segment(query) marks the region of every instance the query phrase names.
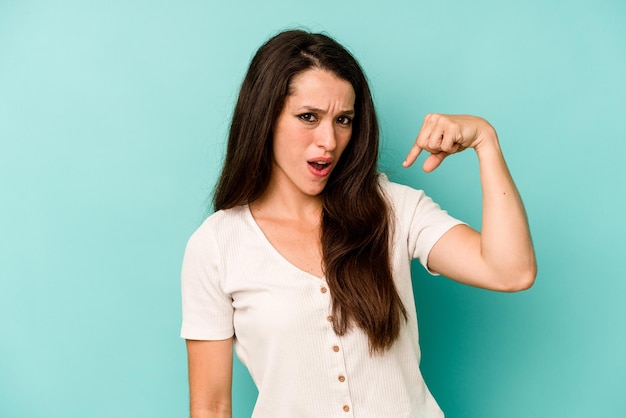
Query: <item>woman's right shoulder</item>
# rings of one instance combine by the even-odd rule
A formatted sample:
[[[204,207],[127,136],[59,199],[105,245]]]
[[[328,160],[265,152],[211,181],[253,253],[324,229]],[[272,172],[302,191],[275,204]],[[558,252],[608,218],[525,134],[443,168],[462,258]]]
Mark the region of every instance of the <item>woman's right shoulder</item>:
[[[208,245],[219,247],[221,242],[240,234],[242,229],[246,227],[246,214],[247,206],[238,206],[233,208],[217,211],[207,217],[197,229],[193,233],[189,239],[187,244],[187,248],[196,246],[205,247]]]

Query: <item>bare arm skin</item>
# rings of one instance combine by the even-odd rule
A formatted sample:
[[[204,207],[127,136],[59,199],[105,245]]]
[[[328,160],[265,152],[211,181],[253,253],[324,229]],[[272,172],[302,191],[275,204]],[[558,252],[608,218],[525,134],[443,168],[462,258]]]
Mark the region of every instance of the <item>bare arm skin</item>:
[[[226,340],[208,341],[187,340],[190,398],[190,418],[232,418],[232,378],[233,356],[233,337]]]
[[[430,252],[428,263],[430,269],[452,279],[469,285],[492,290],[510,292],[528,289],[534,283],[537,267],[527,220],[522,201],[509,172],[500,148],[496,132],[488,122],[481,118],[463,115],[434,115],[427,115],[419,134],[403,165],[408,168],[424,149],[432,154],[425,160],[423,168],[427,172],[434,171],[447,156],[468,148],[474,148],[478,156],[482,194],[482,228],[480,233],[465,225],[454,227],[437,242]]]

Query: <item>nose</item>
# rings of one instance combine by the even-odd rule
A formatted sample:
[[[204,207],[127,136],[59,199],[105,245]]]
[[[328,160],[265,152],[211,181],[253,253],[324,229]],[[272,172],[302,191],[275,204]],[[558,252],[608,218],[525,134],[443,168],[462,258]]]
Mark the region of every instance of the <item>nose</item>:
[[[337,135],[334,124],[322,124],[318,127],[318,131],[316,137],[316,145],[321,148],[323,148],[327,151],[332,151],[336,148],[337,142]]]

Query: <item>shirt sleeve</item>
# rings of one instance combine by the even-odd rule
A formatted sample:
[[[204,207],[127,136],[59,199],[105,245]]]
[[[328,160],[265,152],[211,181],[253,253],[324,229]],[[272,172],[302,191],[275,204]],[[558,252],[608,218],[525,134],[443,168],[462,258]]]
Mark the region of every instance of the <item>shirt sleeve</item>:
[[[432,248],[443,235],[453,227],[464,223],[450,215],[422,191],[403,185],[392,183],[383,178],[382,183],[391,199],[397,222],[396,228],[400,229],[395,232],[401,234],[401,239],[406,239],[408,257],[418,260],[431,275],[438,274],[428,269],[428,257]]]
[[[219,247],[212,234],[207,230],[205,222],[192,236],[187,244],[181,272],[182,319],[181,338],[196,340],[221,340],[229,338],[234,335],[232,297],[224,291],[223,283],[225,279],[221,273]]]

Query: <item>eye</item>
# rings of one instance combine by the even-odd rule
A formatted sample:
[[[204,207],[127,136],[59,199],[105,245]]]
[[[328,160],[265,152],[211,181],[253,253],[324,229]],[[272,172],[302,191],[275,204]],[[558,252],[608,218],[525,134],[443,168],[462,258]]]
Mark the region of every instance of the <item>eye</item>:
[[[316,122],[317,120],[316,116],[312,113],[305,113],[298,115],[298,118],[306,122]]]
[[[339,116],[341,117],[337,118],[337,122],[342,125],[348,126],[351,125],[352,121],[353,120],[349,117],[345,116]]]

